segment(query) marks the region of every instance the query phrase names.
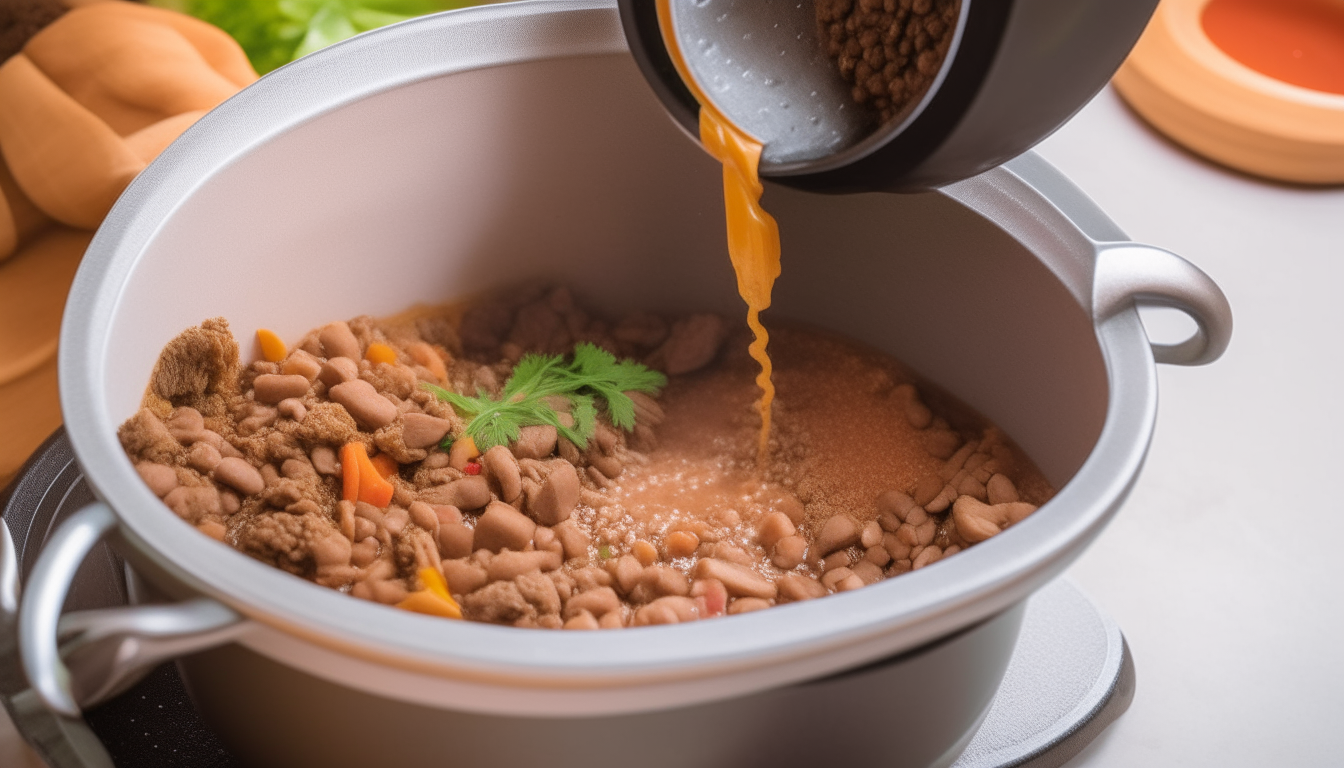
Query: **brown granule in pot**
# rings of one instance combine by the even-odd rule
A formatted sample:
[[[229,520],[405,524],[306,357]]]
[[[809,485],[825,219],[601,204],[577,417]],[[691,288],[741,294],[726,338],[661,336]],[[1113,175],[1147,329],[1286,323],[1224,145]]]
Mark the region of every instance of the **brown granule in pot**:
[[[723,320],[710,315],[674,317],[635,313],[611,322],[583,311],[566,290],[531,286],[456,311],[331,323],[302,337],[283,360],[241,366],[226,322],[215,318],[168,343],[142,409],[123,424],[118,435],[146,485],[183,521],[258,560],[354,597],[435,614],[533,628],[597,629],[675,623],[736,614],[850,590],[935,563],[1016,524],[1053,493],[1038,471],[992,424],[921,383],[892,358],[828,333],[784,326],[776,332],[776,423],[765,466],[758,464],[755,370],[742,338],[729,338]],[[585,446],[569,441],[552,425],[523,426],[517,439],[480,453],[466,437],[467,420],[423,385],[428,382],[465,396],[498,395],[525,353],[548,351],[571,355],[581,342],[671,373],[658,395],[633,392],[634,429],[617,428],[603,409]],[[572,402],[550,404],[563,424]],[[360,478],[355,498],[345,485],[351,471]]]
[[[959,0],[816,0],[815,6],[821,38],[830,57],[836,61],[844,78],[853,85],[852,96],[857,103],[871,106],[885,122],[899,115],[909,106],[917,102],[928,89],[947,55],[956,26],[960,7]]]

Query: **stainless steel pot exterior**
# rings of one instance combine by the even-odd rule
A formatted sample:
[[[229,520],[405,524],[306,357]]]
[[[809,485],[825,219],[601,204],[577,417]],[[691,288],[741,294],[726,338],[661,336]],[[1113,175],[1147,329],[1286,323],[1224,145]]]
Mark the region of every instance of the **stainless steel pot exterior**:
[[[247,617],[241,647],[309,675],[402,703],[487,715],[588,717],[656,711],[748,696],[909,651],[1010,610],[1077,556],[1119,507],[1140,468],[1156,413],[1154,358],[1132,304],[1136,298],[1163,300],[1192,313],[1204,331],[1202,339],[1168,354],[1171,362],[1196,362],[1225,348],[1231,323],[1216,287],[1174,255],[1132,243],[1063,178],[1032,156],[935,194],[823,196],[770,186],[765,201],[781,223],[786,263],[770,317],[791,317],[839,331],[897,355],[1006,428],[1062,490],[1029,519],[980,546],[915,573],[853,592],[720,621],[602,633],[549,633],[427,618],[358,601],[286,575],[208,539],[168,514],[138,478],[116,439],[116,426],[135,411],[158,350],[177,332],[210,316],[227,316],[245,348],[259,326],[291,338],[335,316],[387,314],[529,277],[560,279],[604,310],[695,308],[740,313],[724,248],[718,169],[670,125],[627,54],[613,3],[552,0],[449,13],[359,36],[276,71],[201,120],[134,182],[93,241],[73,287],[63,328],[60,368],[66,427],[89,480],[119,518],[118,536],[141,571],[176,598],[208,596]],[[1124,252],[1169,268],[1150,280],[1125,269]]]

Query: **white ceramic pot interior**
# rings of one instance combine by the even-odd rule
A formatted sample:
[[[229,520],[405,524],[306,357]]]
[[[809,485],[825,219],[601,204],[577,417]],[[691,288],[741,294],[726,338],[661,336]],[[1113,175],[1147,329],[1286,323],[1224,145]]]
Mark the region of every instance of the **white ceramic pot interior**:
[[[364,76],[377,39],[385,42],[383,61],[425,52],[447,22],[431,19],[349,41],[270,76],[198,124],[130,189],[90,248],[63,339],[63,401],[75,446],[94,484],[119,512],[129,539],[190,589],[210,594],[273,627],[344,652],[484,679],[496,673],[521,686],[538,677],[593,687],[621,680],[721,676],[728,669],[808,658],[811,662],[733,682],[741,692],[797,680],[912,647],[1011,605],[1053,572],[1094,533],[1123,490],[1102,484],[1076,494],[1071,506],[1037,513],[1054,521],[1022,526],[936,566],[856,592],[726,620],[629,633],[561,634],[538,646],[527,631],[428,619],[356,601],[299,580],[211,542],[176,519],[143,488],[112,436],[118,423],[135,413],[161,346],[179,332],[215,315],[227,318],[248,359],[256,357],[255,330],[267,327],[291,342],[316,325],[361,314],[390,315],[418,303],[439,303],[526,279],[545,278],[570,286],[582,302],[602,312],[712,310],[743,317],[725,247],[719,167],[674,127],[620,46],[614,11],[606,9],[599,42],[573,43],[576,54],[422,77]],[[1006,229],[944,194],[818,196],[769,185],[765,200],[783,230],[783,271],[767,321],[790,318],[835,330],[895,355],[1002,426],[1060,488],[1079,470],[1097,443],[1109,405],[1107,368],[1091,318],[1064,284]],[[338,89],[344,72],[370,95],[336,100],[309,120],[286,124],[287,98],[300,100],[315,87]],[[250,111],[281,114],[268,134],[239,136]],[[1012,215],[1067,230],[1070,225],[1049,205]],[[678,694],[684,703],[713,694],[709,687]],[[1145,352],[1136,321],[1124,332]],[[502,7],[487,13],[546,14]],[[854,650],[821,656],[848,643]]]

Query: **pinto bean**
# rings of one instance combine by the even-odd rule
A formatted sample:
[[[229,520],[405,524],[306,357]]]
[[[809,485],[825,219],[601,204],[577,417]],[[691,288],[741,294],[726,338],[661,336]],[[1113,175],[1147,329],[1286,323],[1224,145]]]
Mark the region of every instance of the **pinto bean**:
[[[490,502],[491,496],[488,483],[484,478],[477,476],[469,476],[449,483],[431,488],[421,493],[421,500],[432,505],[444,505],[469,510],[482,508]]]
[[[877,500],[878,515],[887,514],[893,515],[897,519],[903,522],[907,511],[916,505],[916,500],[910,496],[897,490],[892,490],[881,494]]]
[[[421,528],[436,536],[440,526],[440,521],[434,507],[423,502],[417,501],[411,503],[407,508],[411,521]]]
[[[942,551],[937,545],[929,545],[923,549],[917,557],[912,561],[912,570],[917,570],[935,562],[942,557]]]
[[[577,504],[580,493],[580,485],[577,473],[572,464],[562,460],[549,462],[552,468],[550,473],[542,483],[539,491],[530,501],[529,510],[539,523],[546,525],[555,525],[567,520]]]
[[[400,536],[409,522],[410,518],[408,510],[395,506],[390,506],[384,515],[383,522],[384,527],[394,536]]]
[[[343,406],[362,427],[372,430],[376,430],[388,425],[397,419],[399,412],[395,405],[376,390],[372,384],[361,379],[355,379],[334,385],[327,392],[331,400]]]
[[[150,462],[142,462],[135,465],[136,470],[140,477],[155,495],[162,498],[179,485],[175,470],[167,465]]]
[[[823,576],[821,582],[827,589],[836,589],[838,584],[843,580],[854,575],[852,570],[846,567],[842,567],[826,572]]]
[[[795,535],[782,538],[774,546],[771,553],[771,561],[775,566],[785,570],[792,570],[803,563],[806,555],[807,543],[803,537]]]
[[[875,583],[883,578],[882,569],[878,566],[865,559],[857,562],[851,568],[852,573],[863,580],[865,584],[871,584]]]
[[[524,426],[520,430],[520,437],[511,447],[514,454],[518,459],[543,459],[551,455],[555,450],[558,437],[558,433],[555,427],[551,425]]]
[[[758,598],[748,597],[734,599],[728,607],[727,612],[730,615],[737,615],[760,610],[771,607],[774,603],[771,601]]]
[[[835,514],[824,525],[814,544],[814,555],[823,557],[835,551],[853,546],[859,542],[861,533],[858,523],[852,518],[845,514]]]
[[[698,607],[693,599],[683,596],[665,596],[657,599],[636,611],[633,623],[637,626],[648,625],[681,623],[693,621],[699,618]]]
[[[796,528],[788,516],[782,512],[771,512],[763,517],[756,526],[756,539],[766,551],[771,551],[779,540],[796,535]]]
[[[349,564],[352,554],[352,543],[337,530],[333,530],[324,536],[316,537],[310,548],[315,562],[318,567]]]
[[[309,455],[313,466],[320,474],[329,476],[336,474],[339,468],[335,452],[330,446],[320,445],[313,448]]]
[[[572,523],[565,522],[553,527],[552,529],[562,545],[566,559],[581,558],[587,558],[590,541],[588,534],[582,529]]]
[[[302,375],[311,382],[315,380],[320,373],[322,364],[309,352],[299,349],[292,352],[286,360],[282,362],[280,372],[286,375]]]
[[[700,542],[698,537],[691,531],[673,531],[666,536],[665,547],[668,558],[672,559],[690,556],[694,553]]]
[[[266,374],[256,377],[253,384],[255,401],[273,405],[290,398],[301,398],[307,393],[311,382],[303,375]]]
[[[202,441],[194,443],[188,453],[188,464],[193,468],[203,473],[208,473],[216,468],[222,459],[219,451],[208,443]]]
[[[619,611],[621,604],[620,598],[612,588],[603,586],[588,590],[572,597],[565,603],[562,615],[566,618],[571,618],[583,610],[599,618],[611,612]]]
[[[327,324],[319,331],[318,338],[327,358],[342,357],[357,360],[362,356],[362,350],[359,342],[347,323],[340,321]]]
[[[221,511],[220,493],[212,486],[186,487],[180,486],[167,493],[163,498],[164,503],[185,521],[194,524],[207,515],[218,515]]]
[[[779,578],[777,582],[780,597],[790,601],[800,601],[824,596],[828,593],[826,587],[815,579],[801,574],[789,573]]]
[[[166,424],[168,432],[183,445],[187,445],[199,440],[202,433],[205,429],[203,416],[196,409],[188,407],[182,407],[174,410]]]
[[[1011,479],[1002,474],[993,474],[986,485],[988,503],[992,505],[1015,502],[1020,500],[1019,494]]]
[[[642,583],[647,586],[652,593],[658,596],[677,595],[684,596],[690,593],[691,584],[686,575],[676,569],[660,565],[654,565],[645,568],[641,576]]]
[[[457,559],[446,559],[442,561],[441,565],[450,593],[460,595],[469,594],[486,585],[489,580],[486,569],[464,558]]]
[[[501,446],[494,446],[484,453],[481,460],[482,465],[490,478],[498,487],[501,500],[511,503],[515,503],[522,492],[521,476],[517,460],[507,447]]]
[[[475,529],[473,544],[474,549],[485,549],[496,553],[506,548],[521,551],[530,543],[537,524],[513,507],[503,502],[491,502],[481,516]]]
[[[521,552],[505,550],[491,559],[486,569],[489,581],[512,580],[523,574],[544,571],[553,571],[561,566],[561,558],[557,553],[541,550]]]
[[[891,555],[885,547],[881,545],[870,547],[865,550],[864,559],[880,568],[885,567],[892,559]]]
[[[421,413],[410,412],[402,415],[403,433],[403,441],[407,448],[416,449],[429,448],[439,443],[448,432],[452,425],[448,420]]]
[[[821,565],[823,572],[828,572],[835,569],[849,566],[850,562],[849,552],[846,550],[838,550],[822,559]]]
[[[380,545],[376,538],[370,536],[358,540],[352,545],[351,564],[362,568],[368,566],[376,560]]]
[[[737,564],[711,558],[700,560],[695,567],[695,578],[700,579],[714,579],[722,582],[728,593],[735,597],[755,597],[769,599],[774,599],[777,594],[776,585],[748,568]]]
[[[214,475],[217,480],[245,495],[251,495],[259,493],[265,488],[265,483],[261,473],[244,459],[231,457],[221,459],[214,469]]]
[[[579,612],[564,623],[563,628],[569,630],[595,630],[599,628],[598,620],[590,613],[585,610]]]
[[[861,532],[860,539],[860,543],[865,549],[877,546],[881,542],[883,531],[879,524],[875,520],[867,522]]]
[[[350,381],[358,379],[359,375],[359,367],[355,359],[347,357],[333,357],[322,364],[318,377],[321,382],[331,387]]]

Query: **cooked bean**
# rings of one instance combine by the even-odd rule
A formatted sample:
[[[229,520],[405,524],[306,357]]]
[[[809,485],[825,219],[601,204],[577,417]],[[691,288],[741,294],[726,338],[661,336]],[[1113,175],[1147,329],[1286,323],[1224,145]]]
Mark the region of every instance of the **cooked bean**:
[[[923,476],[916,484],[913,494],[913,501],[920,506],[925,506],[934,500],[941,492],[945,484],[943,480],[937,475],[932,474]]]
[[[981,542],[999,533],[1003,529],[995,522],[993,508],[970,497],[961,497],[953,507],[952,518],[958,534],[964,540],[972,544]]]
[[[590,541],[587,533],[576,525],[566,522],[553,527],[552,529],[562,545],[566,559],[581,558],[587,558]]]
[[[259,493],[266,487],[261,473],[244,459],[230,457],[221,459],[214,469],[214,475],[217,480],[235,489],[245,495],[251,495]]]
[[[155,495],[161,498],[178,486],[176,472],[171,466],[150,462],[142,462],[135,465],[137,473]]]
[[[238,512],[241,507],[241,503],[236,493],[229,491],[220,491],[221,509],[223,515],[232,515]]]
[[[877,508],[880,515],[888,514],[903,522],[906,514],[912,507],[916,506],[916,501],[910,496],[895,489],[881,494],[877,500]]]
[[[882,579],[882,568],[865,559],[857,562],[851,568],[852,573],[863,580],[865,584],[872,584]]]
[[[362,357],[362,350],[359,342],[347,323],[340,321],[327,324],[319,331],[318,338],[327,358],[343,357],[356,360]]]
[[[572,464],[562,460],[549,462],[551,470],[541,485],[539,492],[530,501],[529,510],[539,523],[546,525],[556,525],[568,519],[579,499],[580,487],[578,475]]]
[[[370,521],[376,525],[382,525],[384,514],[383,510],[373,505],[366,502],[355,502],[355,514],[357,518],[361,518]]]
[[[728,332],[722,317],[710,314],[692,315],[674,324],[668,338],[656,353],[662,359],[664,372],[673,376],[695,371],[710,363],[716,356]]]
[[[338,531],[333,530],[327,535],[315,538],[311,547],[312,555],[317,566],[344,565],[349,563],[352,555],[352,546],[350,541]]]
[[[847,567],[842,567],[826,572],[821,579],[821,583],[828,589],[835,589],[840,582],[845,579],[853,576],[853,571]]]
[[[361,379],[354,379],[335,385],[329,389],[328,394],[331,400],[343,406],[362,427],[371,430],[376,430],[388,425],[397,419],[399,412],[395,405],[376,390],[372,384]]]
[[[645,585],[657,596],[677,595],[684,596],[689,594],[691,586],[690,582],[686,575],[676,569],[660,565],[655,565],[645,568],[640,578]]]
[[[943,487],[943,490],[932,501],[925,505],[925,509],[929,512],[934,513],[942,513],[948,509],[958,496],[956,489],[949,485]]]
[[[390,506],[385,513],[383,520],[384,527],[394,536],[400,536],[410,520],[409,512],[405,509],[397,506]]]
[[[511,447],[515,456],[520,459],[543,459],[549,456],[554,452],[559,434],[553,425],[523,426],[520,430],[520,437]]]
[[[254,393],[256,401],[273,405],[290,398],[302,398],[308,391],[311,382],[303,375],[266,374],[257,377],[254,381]]]
[[[617,629],[625,627],[625,619],[624,612],[620,610],[615,610],[604,615],[599,618],[599,628],[604,629]]]
[[[962,437],[950,429],[934,429],[924,434],[925,446],[929,453],[936,458],[945,460],[954,455],[957,449],[962,443]]]
[[[449,431],[452,425],[450,421],[422,413],[411,412],[402,415],[403,433],[403,441],[408,448],[415,449],[429,448],[439,443]]]
[[[523,574],[535,572],[555,570],[561,566],[561,558],[553,552],[536,550],[524,552],[505,550],[492,558],[486,569],[489,581],[512,580]]]
[[[655,602],[641,607],[636,610],[633,622],[635,626],[666,625],[680,623],[679,618],[674,608]]]
[[[563,628],[569,630],[595,630],[599,628],[598,620],[588,611],[584,610],[579,612],[564,623]]]
[[[187,461],[191,467],[203,473],[208,473],[214,469],[222,459],[219,451],[207,443],[203,442],[196,442],[189,451]]]
[[[695,569],[695,578],[700,579],[714,579],[722,582],[728,593],[735,597],[755,597],[773,599],[777,593],[776,585],[748,568],[737,564],[715,559],[705,559],[698,562]]]
[[[311,382],[315,381],[321,370],[321,362],[311,354],[300,349],[292,352],[281,365],[280,373],[287,375],[302,375]]]
[[[351,563],[359,567],[367,567],[376,560],[380,545],[376,538],[369,536],[358,540],[352,546]]]
[[[961,473],[967,461],[979,445],[975,440],[965,444],[950,457],[940,471],[940,476],[946,481],[951,481]]]
[[[180,486],[167,493],[163,498],[164,503],[182,519],[193,524],[206,515],[218,515],[221,511],[220,493],[212,486],[189,487]]]
[[[865,550],[864,559],[872,563],[880,568],[885,567],[892,559],[891,555],[885,547],[880,544]]]
[[[908,510],[905,518],[905,522],[912,526],[919,526],[929,519],[927,512],[923,507],[917,506]]]
[[[861,532],[858,523],[852,518],[844,514],[837,514],[829,519],[823,527],[814,544],[814,555],[823,557],[837,550],[849,547],[859,542]]]
[[[773,512],[764,516],[758,523],[756,527],[756,539],[766,551],[771,551],[777,542],[786,537],[796,535],[796,527],[786,514],[782,512]]]
[[[182,407],[174,410],[166,424],[168,432],[183,445],[188,445],[200,439],[200,435],[205,429],[203,416],[196,409],[188,407]]]
[[[213,520],[207,520],[200,523],[196,526],[198,530],[216,540],[223,542],[228,529],[222,524]]]
[[[659,555],[656,547],[651,543],[645,540],[641,539],[635,541],[631,548],[632,555],[644,566],[651,566],[659,560]]]
[[[823,572],[828,572],[835,569],[849,566],[850,562],[849,552],[846,550],[840,550],[822,559],[822,568]]]
[[[860,543],[865,549],[876,546],[881,542],[883,532],[879,524],[875,520],[869,522],[863,527],[860,537]]]
[[[599,471],[606,479],[613,480],[620,477],[624,470],[624,466],[622,462],[614,457],[600,455],[589,458],[591,468]]]
[[[486,569],[464,558],[444,559],[441,565],[450,593],[458,595],[464,595],[469,594],[486,585],[489,581]]]
[[[826,596],[827,588],[814,578],[794,573],[790,573],[782,576],[777,582],[779,593],[782,598],[793,601],[801,601]]]
[[[987,501],[987,487],[968,474],[957,484],[955,489],[959,495],[968,495],[983,501]]]
[[[498,487],[501,500],[514,504],[522,493],[521,476],[517,460],[507,447],[501,446],[494,446],[485,452],[481,459],[481,464],[490,478]]]
[[[309,455],[314,468],[320,473],[328,476],[336,474],[339,468],[335,452],[330,446],[320,445],[313,448]]]
[[[410,504],[407,509],[411,521],[436,537],[440,526],[440,521],[434,507],[423,502],[417,501]]]
[[[480,517],[474,532],[473,548],[498,552],[505,548],[520,551],[525,549],[527,544],[531,542],[537,524],[513,507],[503,502],[491,502]]]
[[[322,364],[318,377],[321,382],[331,387],[350,381],[358,379],[359,375],[359,367],[355,359],[346,357],[333,357]]]
[[[910,425],[916,429],[921,430],[926,429],[932,423],[933,415],[930,409],[924,404],[917,399],[913,398],[906,402],[904,410],[906,418]]]
[[[571,618],[580,612],[585,611],[599,618],[611,612],[619,611],[621,604],[621,599],[612,588],[603,586],[588,590],[572,597],[565,603],[562,615],[567,618]]]
[[[698,537],[693,532],[680,530],[669,533],[665,540],[665,546],[668,558],[672,559],[690,556],[694,553],[700,542]]]
[[[940,548],[935,545],[929,545],[923,549],[917,557],[912,561],[912,569],[917,570],[936,561],[941,558],[942,552]]]
[[[775,566],[785,570],[792,570],[803,563],[806,555],[807,543],[803,537],[795,535],[782,538],[776,543],[771,552],[771,560]]]
[[[805,518],[806,512],[805,506],[795,496],[789,495],[782,498],[775,504],[775,508],[779,511],[784,513],[796,526],[802,524]]]
[[[760,610],[771,607],[774,603],[771,601],[758,598],[746,597],[734,599],[729,605],[727,611],[728,615],[737,615]]]
[[[477,476],[469,476],[455,481],[428,489],[420,494],[421,500],[434,505],[447,505],[467,510],[478,509],[490,503],[491,496],[488,483],[484,478]]]
[[[851,574],[838,582],[834,587],[837,592],[845,592],[861,588],[867,584],[858,576],[854,574]]]
[[[1020,497],[1016,488],[1011,479],[1002,474],[995,474],[990,477],[986,486],[988,503],[994,505],[1019,501]]]

